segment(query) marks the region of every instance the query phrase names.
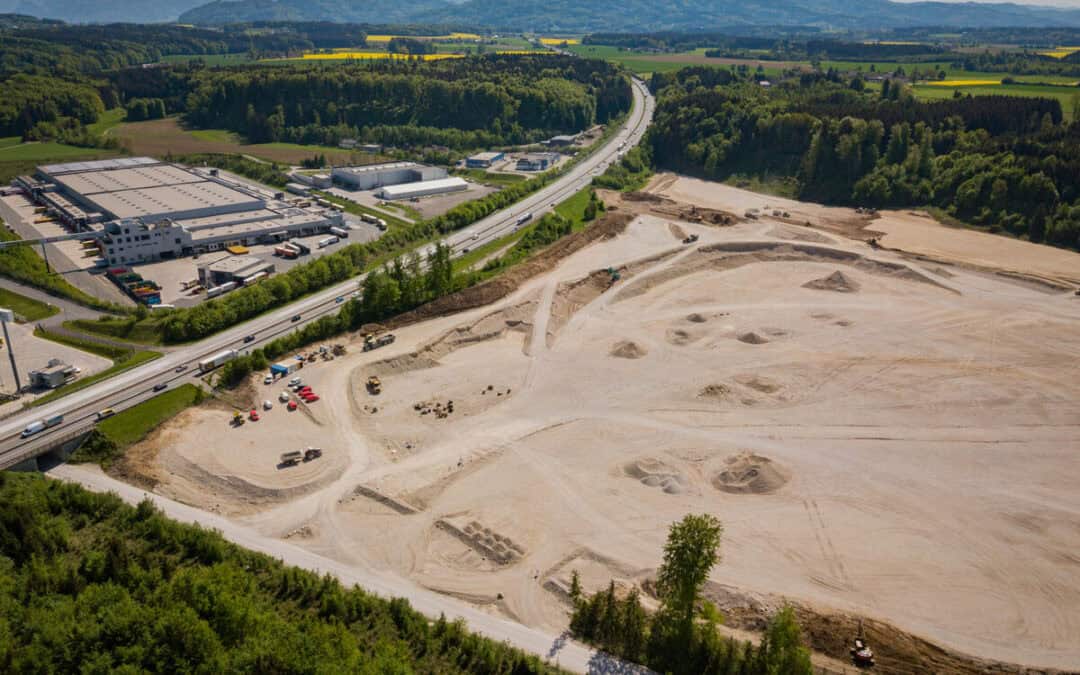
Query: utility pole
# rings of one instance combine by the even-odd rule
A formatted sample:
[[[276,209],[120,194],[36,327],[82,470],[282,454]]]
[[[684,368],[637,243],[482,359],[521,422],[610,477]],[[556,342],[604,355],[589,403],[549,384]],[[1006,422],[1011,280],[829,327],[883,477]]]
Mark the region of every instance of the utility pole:
[[[21,383],[18,372],[12,344],[8,331],[7,324],[14,320],[14,314],[12,310],[8,309],[0,308],[0,324],[2,324],[3,333],[9,356],[15,383],[15,393],[17,397],[21,390]]]

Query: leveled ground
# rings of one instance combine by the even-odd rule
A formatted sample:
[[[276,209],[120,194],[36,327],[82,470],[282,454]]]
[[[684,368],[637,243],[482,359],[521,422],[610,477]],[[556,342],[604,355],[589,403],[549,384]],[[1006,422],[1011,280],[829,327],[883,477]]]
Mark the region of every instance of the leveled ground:
[[[714,226],[649,215],[638,218],[619,236],[591,245],[523,284],[494,305],[405,327],[391,346],[365,354],[354,341],[345,357],[313,363],[299,372],[323,399],[290,413],[276,400],[283,387],[253,379],[242,396],[276,401],[259,421],[232,428],[230,409],[216,404],[189,409],[133,449],[121,471],[164,494],[227,514],[268,533],[357,566],[389,570],[517,621],[558,631],[566,626],[565,588],[575,568],[590,590],[608,582],[650,585],[669,523],[689,512],[713,512],[725,525],[722,563],[712,571],[710,593],[735,625],[752,627],[760,607],[776,607],[782,597],[799,603],[816,647],[841,658],[855,620],[821,619],[836,612],[871,617],[969,654],[1028,665],[1066,667],[1080,663],[1080,503],[1077,499],[1080,392],[1080,297],[962,265],[917,261],[861,242],[867,221],[850,211],[787,203],[789,216]],[[986,668],[871,621],[883,672],[977,672]],[[709,184],[668,179],[652,187],[668,196],[739,214],[768,198]],[[319,446],[323,457],[294,467],[279,466],[279,454]],[[689,208],[661,201],[619,203],[620,211]],[[372,374],[382,379],[383,394],[370,395],[364,385]]]

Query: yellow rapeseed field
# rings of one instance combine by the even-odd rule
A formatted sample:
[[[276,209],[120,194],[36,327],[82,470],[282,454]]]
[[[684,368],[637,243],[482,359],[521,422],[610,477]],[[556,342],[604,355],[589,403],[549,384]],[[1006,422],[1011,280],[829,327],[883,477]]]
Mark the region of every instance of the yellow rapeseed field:
[[[568,45],[576,45],[580,44],[580,40],[576,38],[563,38],[541,37],[540,42],[545,45],[560,45],[565,42]]]
[[[945,80],[932,81],[925,83],[931,86],[951,86],[955,87],[972,86],[993,86],[1001,84],[1000,80],[977,80],[971,79],[967,80],[961,79],[954,79],[950,80]]]
[[[1040,55],[1047,56],[1058,59],[1064,58],[1080,50],[1080,47],[1059,47],[1055,49],[1037,52]]]
[[[447,35],[433,36],[415,36],[393,35],[369,35],[365,38],[368,42],[379,43],[385,43],[396,37],[409,37],[426,40],[468,39],[478,39],[482,37],[478,34],[473,33],[453,32]]]
[[[464,58],[462,54],[441,53],[418,55],[413,55],[383,52],[335,52],[330,54],[319,53],[308,53],[303,55],[303,60],[339,60],[344,59],[367,60],[390,59],[405,60],[416,58],[426,61],[432,61],[445,59]]]

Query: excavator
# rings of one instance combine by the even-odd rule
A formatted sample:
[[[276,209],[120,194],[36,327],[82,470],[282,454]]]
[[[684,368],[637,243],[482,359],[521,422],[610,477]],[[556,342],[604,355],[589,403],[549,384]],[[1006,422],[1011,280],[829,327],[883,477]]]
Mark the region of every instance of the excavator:
[[[246,421],[242,413],[238,411],[234,411],[234,414],[232,418],[231,424],[236,427],[242,426]]]

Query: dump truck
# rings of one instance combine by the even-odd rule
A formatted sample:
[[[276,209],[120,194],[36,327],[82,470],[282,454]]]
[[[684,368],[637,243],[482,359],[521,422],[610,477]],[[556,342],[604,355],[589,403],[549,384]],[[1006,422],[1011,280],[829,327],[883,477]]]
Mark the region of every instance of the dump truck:
[[[373,395],[377,395],[381,393],[381,382],[379,378],[375,376],[372,376],[368,378],[366,385],[368,392]]]
[[[304,453],[301,451],[290,451],[281,454],[280,461],[282,466],[294,466],[304,459]]]
[[[395,341],[396,337],[393,333],[377,337],[373,334],[366,334],[364,337],[364,342],[363,351],[369,351],[391,344]]]

